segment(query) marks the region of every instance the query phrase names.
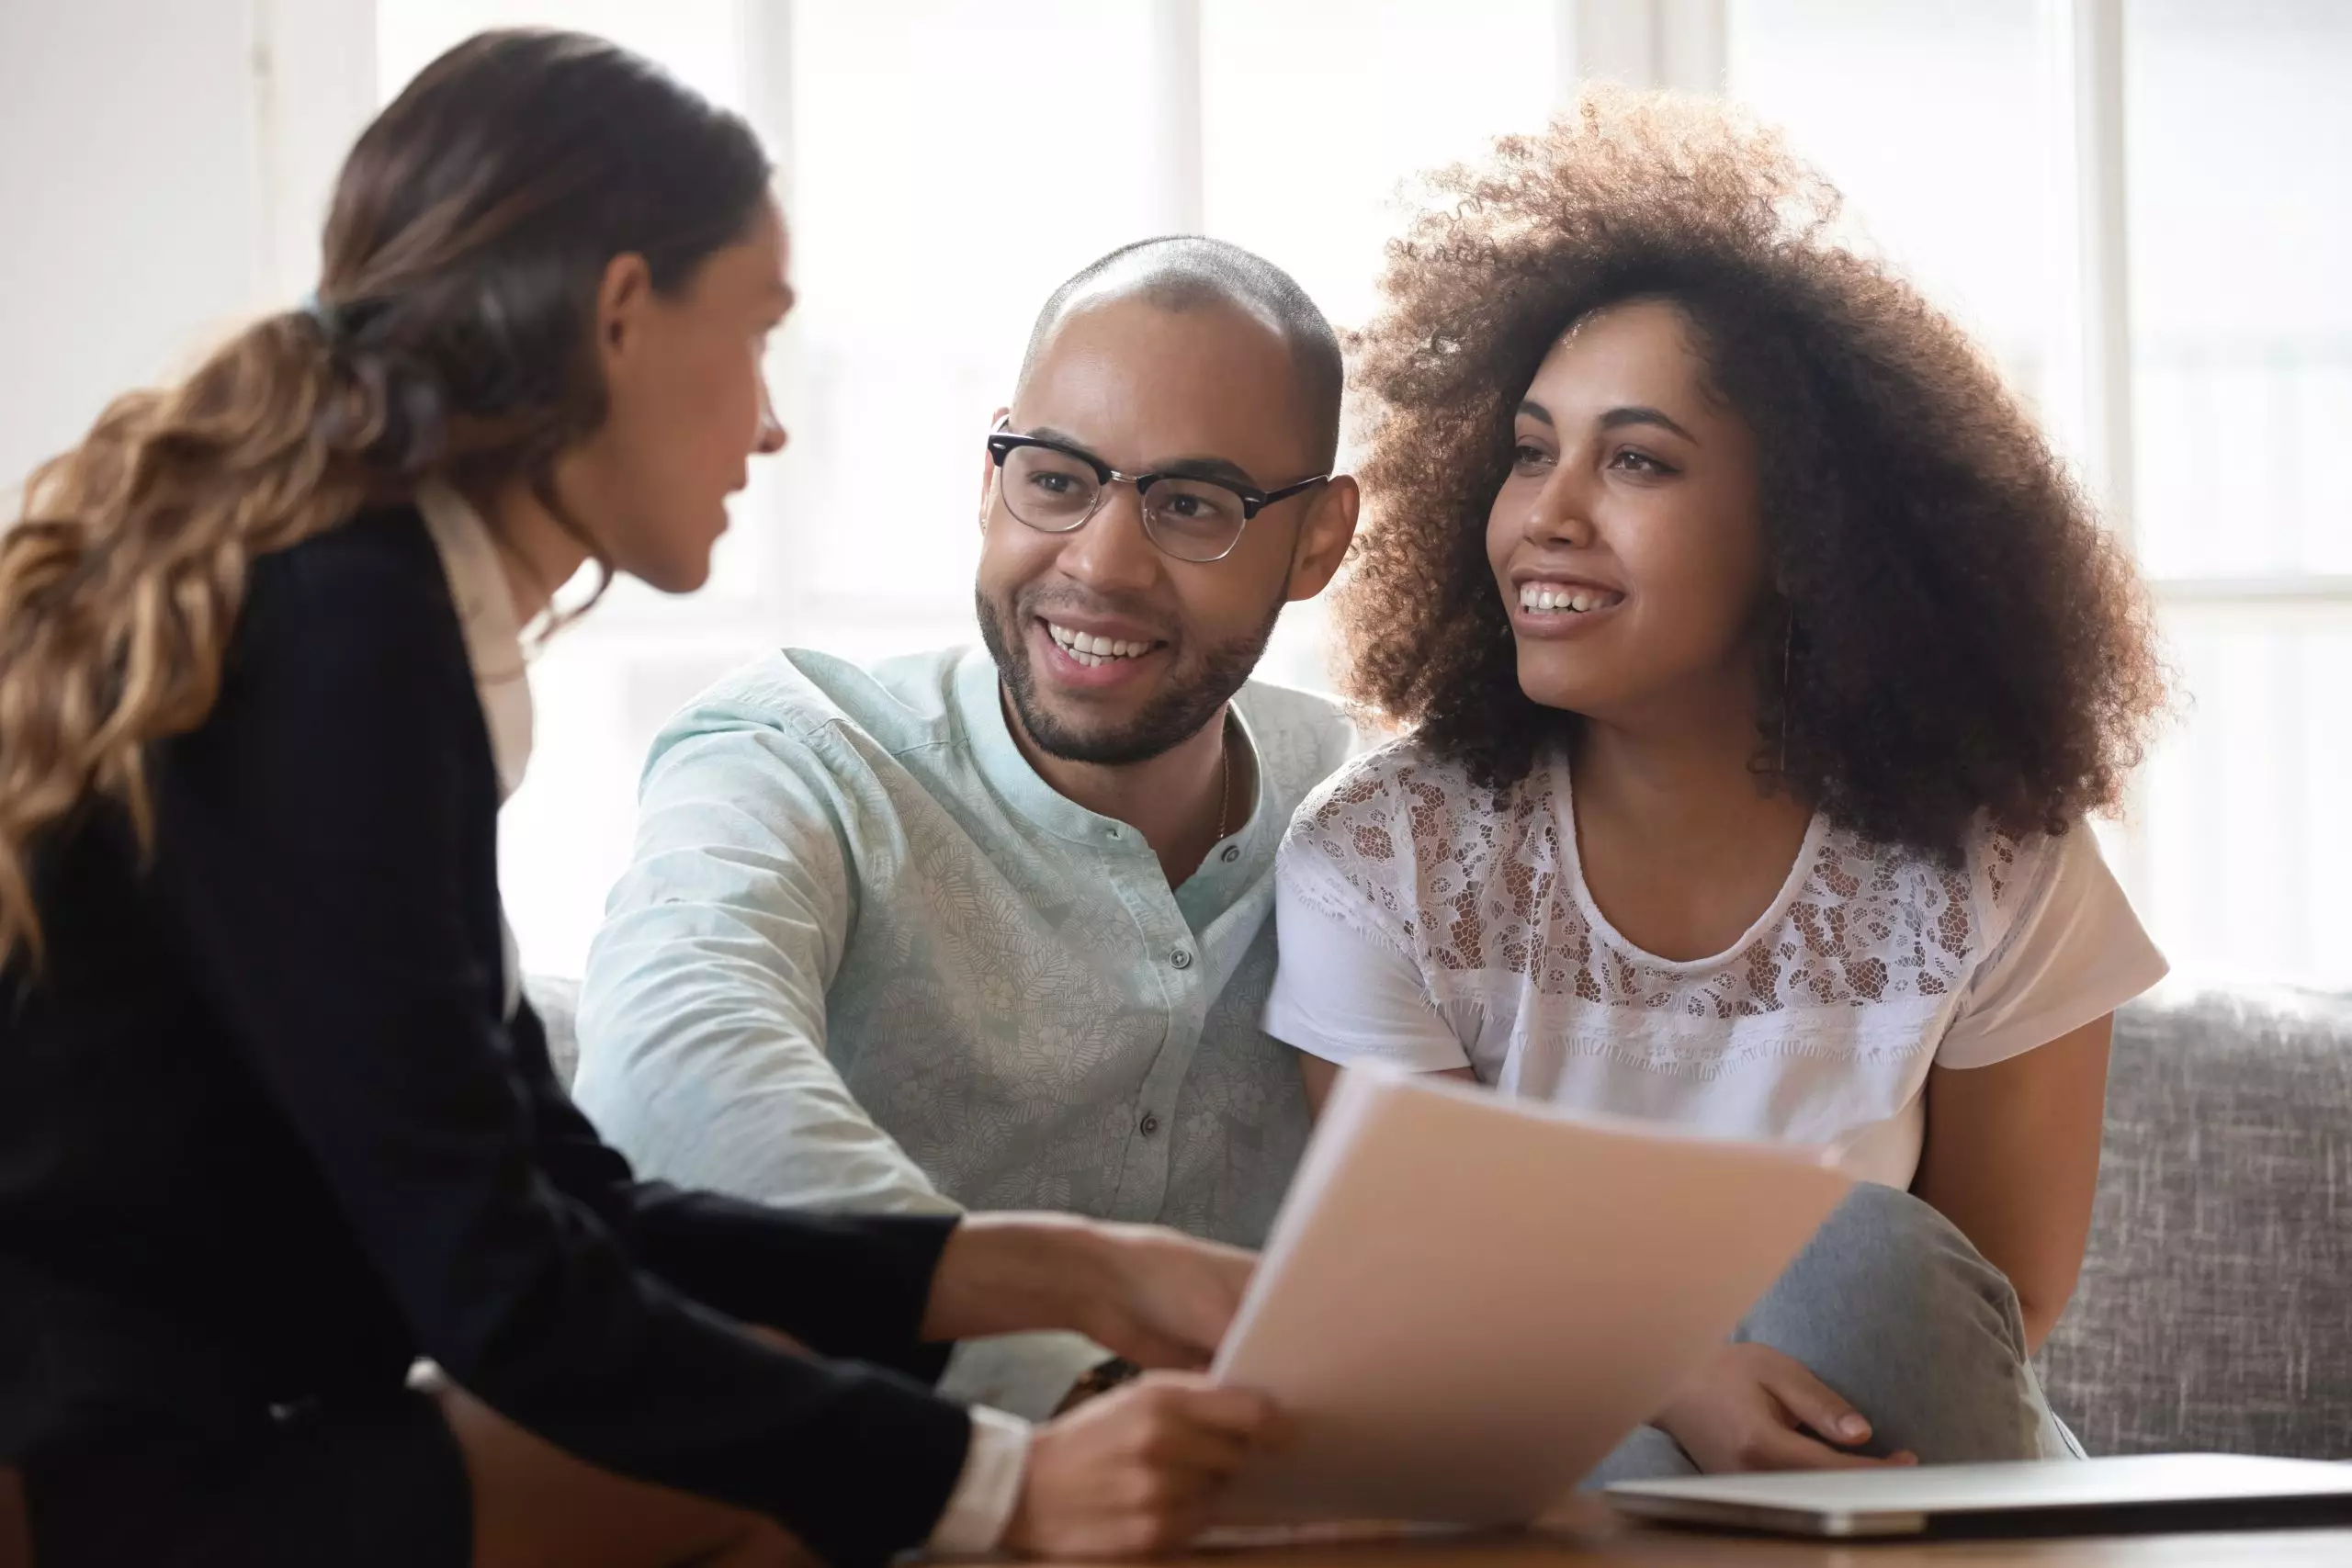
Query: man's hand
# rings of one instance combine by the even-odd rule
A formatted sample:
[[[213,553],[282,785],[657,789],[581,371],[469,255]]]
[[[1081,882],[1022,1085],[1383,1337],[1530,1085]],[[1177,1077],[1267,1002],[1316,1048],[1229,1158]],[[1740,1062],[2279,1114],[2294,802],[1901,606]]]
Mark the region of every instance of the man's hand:
[[[1724,1346],[1654,1422],[1678,1442],[1704,1472],[1846,1469],[1916,1464],[1916,1457],[1906,1452],[1882,1460],[1844,1450],[1869,1441],[1872,1430],[1867,1419],[1795,1359],[1768,1347],[1751,1343]]]
[[[1153,1226],[1107,1224],[1059,1214],[968,1215],[956,1229],[940,1258],[922,1326],[925,1340],[960,1339],[1041,1329],[1073,1329],[1144,1367],[1196,1369],[1206,1365],[1235,1312],[1254,1264],[1254,1255]]]
[[[1093,1298],[1081,1329],[1091,1337],[1140,1366],[1183,1369],[1206,1368],[1232,1321],[1257,1261],[1254,1254],[1152,1225],[1102,1226],[1108,1269],[1107,1287]]]
[[[1001,1543],[1007,1551],[1028,1556],[1097,1559],[1148,1556],[1182,1547],[1204,1529],[1217,1491],[1252,1453],[1278,1447],[1288,1436],[1279,1414],[1263,1395],[1212,1386],[1198,1376],[1158,1371],[1114,1391],[1038,1428],[1033,1437],[1019,1500]]]

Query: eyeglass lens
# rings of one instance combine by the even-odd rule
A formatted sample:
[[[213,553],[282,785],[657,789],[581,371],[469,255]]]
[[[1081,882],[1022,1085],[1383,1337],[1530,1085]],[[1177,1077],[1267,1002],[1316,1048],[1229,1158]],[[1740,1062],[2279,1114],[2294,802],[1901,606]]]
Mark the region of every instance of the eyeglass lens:
[[[1223,485],[1204,479],[1168,477],[1154,479],[1143,496],[1143,517],[1147,532],[1159,547],[1180,559],[1204,561],[1219,558],[1233,547],[1246,522],[1243,497]],[[1102,485],[1091,468],[1076,458],[1046,446],[1019,446],[1005,454],[1001,495],[1017,520],[1047,532],[1067,532],[1082,525],[1100,503]]]

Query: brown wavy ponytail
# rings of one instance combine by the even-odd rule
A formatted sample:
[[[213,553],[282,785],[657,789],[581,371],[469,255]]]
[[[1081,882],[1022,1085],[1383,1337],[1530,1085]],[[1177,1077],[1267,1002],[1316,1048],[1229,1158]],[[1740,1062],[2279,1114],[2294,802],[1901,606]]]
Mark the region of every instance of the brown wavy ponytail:
[[[471,490],[524,479],[560,520],[549,476],[557,455],[598,426],[605,411],[591,341],[595,290],[614,256],[642,254],[658,290],[680,289],[704,257],[744,235],[765,197],[770,170],[750,129],[627,51],[582,35],[530,30],[482,34],[431,64],[364,133],[343,168],[326,232],[318,304],[248,326],[176,388],[119,398],[77,447],[40,468],[26,485],[21,518],[0,539],[0,965],[41,957],[36,854],[44,840],[93,801],[123,808],[144,844],[153,840],[145,760],[151,745],[202,725],[217,699],[251,564],[439,477]]]
[[[142,750],[148,741],[195,728],[211,709],[250,560],[323,530],[355,509],[365,485],[360,466],[317,437],[331,404],[341,403],[355,434],[372,423],[355,386],[338,381],[322,335],[305,317],[274,317],[238,335],[175,391],[130,393],[109,406],[80,447],[43,466],[28,484],[22,520],[0,539],[0,957],[41,947],[28,851],[35,838],[96,790],[124,804],[143,840],[150,831]]]

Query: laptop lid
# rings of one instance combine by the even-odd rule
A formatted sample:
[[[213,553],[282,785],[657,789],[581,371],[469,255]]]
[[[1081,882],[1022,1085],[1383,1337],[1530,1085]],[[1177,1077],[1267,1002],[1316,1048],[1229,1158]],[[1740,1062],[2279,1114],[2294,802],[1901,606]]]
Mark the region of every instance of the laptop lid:
[[[2238,1455],[2179,1454],[2031,1462],[1765,1474],[1728,1474],[1616,1483],[1605,1495],[1621,1511],[1648,1520],[1826,1538],[1859,1538],[1932,1534],[2042,1534],[2156,1529],[2241,1528],[2352,1522],[2352,1465]]]

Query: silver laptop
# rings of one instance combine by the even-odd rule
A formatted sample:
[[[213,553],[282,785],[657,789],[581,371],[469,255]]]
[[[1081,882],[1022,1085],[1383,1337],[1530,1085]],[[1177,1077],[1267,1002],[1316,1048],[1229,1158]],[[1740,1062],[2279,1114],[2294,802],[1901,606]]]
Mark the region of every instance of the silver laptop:
[[[1619,1510],[1641,1518],[1696,1526],[1823,1538],[2086,1533],[2208,1529],[2250,1529],[2352,1524],[2352,1464],[2225,1455],[2183,1454],[2029,1463],[1958,1465],[1792,1473],[1718,1475],[1612,1484],[1605,1494]]]

